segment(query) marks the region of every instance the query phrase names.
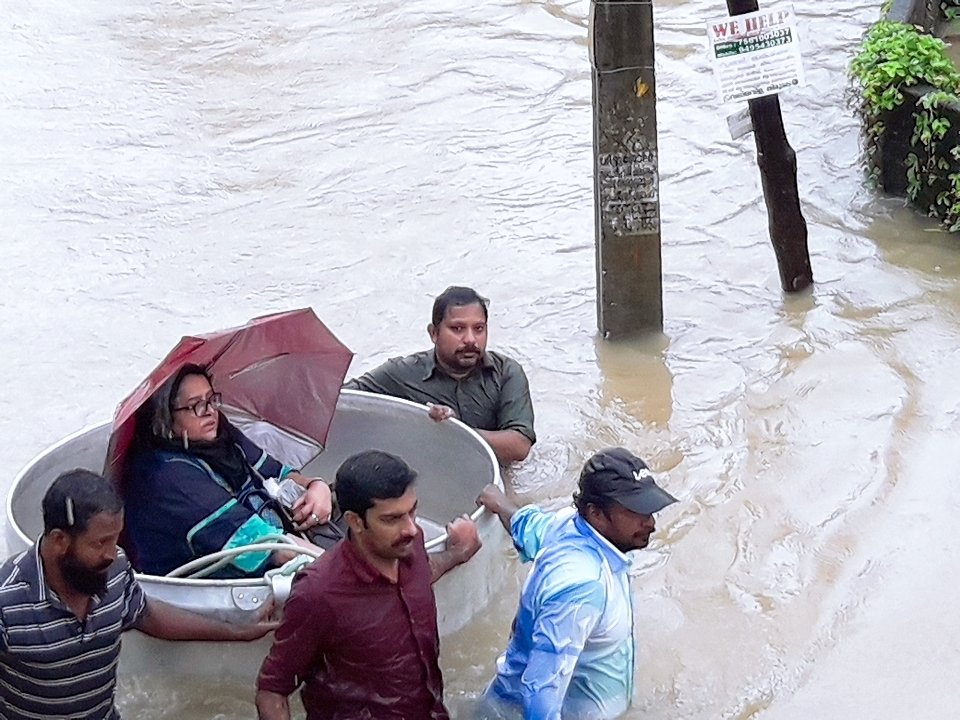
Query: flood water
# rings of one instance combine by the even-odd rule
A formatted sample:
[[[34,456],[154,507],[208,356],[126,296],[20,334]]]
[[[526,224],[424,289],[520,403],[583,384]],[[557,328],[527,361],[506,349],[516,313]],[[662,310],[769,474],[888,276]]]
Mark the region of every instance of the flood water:
[[[879,0],[798,4],[808,86],[782,98],[789,137],[797,152],[816,286],[811,293],[784,299],[769,242],[752,138],[731,142],[716,94],[706,57],[704,21],[724,13],[723,2],[665,0],[656,2],[665,326],[663,338],[613,345],[596,339],[587,1],[482,0],[469,4],[382,0],[364,5],[342,2],[84,0],[72,3],[5,3],[0,30],[0,243],[3,261],[0,423],[10,479],[37,451],[86,424],[109,418],[115,405],[183,334],[234,325],[256,315],[310,305],[356,353],[353,374],[395,355],[424,347],[431,298],[449,284],[470,284],[491,298],[491,347],[517,357],[527,369],[536,405],[539,443],[512,480],[520,498],[556,507],[568,501],[580,463],[599,447],[624,444],[648,459],[681,502],[662,514],[655,542],[634,561],[638,664],[632,719],[945,718],[960,713],[960,629],[952,611],[960,574],[957,516],[960,412],[960,241],[861,184],[857,124],[845,102],[845,68],[863,31],[878,15]],[[508,631],[522,572],[518,569],[489,612],[443,644],[449,705],[459,718],[489,678]],[[167,684],[162,677],[124,678],[121,707],[128,718],[240,718],[253,716],[252,686]]]

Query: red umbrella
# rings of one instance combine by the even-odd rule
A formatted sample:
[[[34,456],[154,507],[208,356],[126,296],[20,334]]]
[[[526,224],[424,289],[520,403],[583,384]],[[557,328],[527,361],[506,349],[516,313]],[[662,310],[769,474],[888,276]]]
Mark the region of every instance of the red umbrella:
[[[130,395],[120,403],[115,414],[105,470],[108,477],[118,479],[135,432],[136,412],[156,390],[185,364],[194,363],[206,367],[216,390],[222,394],[224,404],[320,445],[324,445],[342,384],[353,355],[316,316],[312,309],[306,308],[253,319],[243,326],[199,336],[186,336]]]

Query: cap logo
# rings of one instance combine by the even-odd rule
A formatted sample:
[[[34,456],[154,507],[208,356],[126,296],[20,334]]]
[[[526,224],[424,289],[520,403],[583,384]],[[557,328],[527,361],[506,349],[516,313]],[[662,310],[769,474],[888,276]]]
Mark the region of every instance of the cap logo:
[[[640,469],[633,472],[633,475],[636,481],[639,482],[645,479],[652,479],[652,474],[649,469]]]

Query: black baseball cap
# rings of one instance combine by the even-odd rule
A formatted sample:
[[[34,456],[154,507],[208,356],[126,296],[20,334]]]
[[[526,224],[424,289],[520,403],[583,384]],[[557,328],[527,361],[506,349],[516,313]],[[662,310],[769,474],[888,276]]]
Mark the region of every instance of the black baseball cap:
[[[652,515],[678,500],[657,485],[653,475],[645,462],[624,448],[616,447],[599,451],[586,462],[582,470],[579,481],[579,491],[582,498],[588,502],[593,498],[613,500],[633,512],[646,515]]]

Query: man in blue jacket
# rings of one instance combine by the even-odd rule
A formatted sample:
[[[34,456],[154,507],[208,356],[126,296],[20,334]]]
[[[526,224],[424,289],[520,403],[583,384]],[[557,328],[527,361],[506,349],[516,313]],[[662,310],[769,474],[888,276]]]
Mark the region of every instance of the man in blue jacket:
[[[526,720],[612,720],[628,710],[633,691],[634,665],[633,617],[628,574],[629,560],[625,553],[646,547],[655,528],[654,514],[677,500],[657,485],[646,463],[623,448],[611,448],[593,455],[583,467],[573,507],[549,514],[532,505],[517,509],[496,486],[487,486],[477,501],[496,514],[510,533],[522,559],[535,562],[523,589],[507,650],[497,661],[497,674],[483,697],[487,717],[522,717]]]

